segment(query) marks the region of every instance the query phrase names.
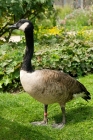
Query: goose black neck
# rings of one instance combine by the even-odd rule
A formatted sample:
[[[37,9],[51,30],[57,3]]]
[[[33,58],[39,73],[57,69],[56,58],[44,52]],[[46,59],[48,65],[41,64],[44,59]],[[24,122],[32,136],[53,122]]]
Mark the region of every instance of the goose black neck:
[[[32,64],[31,65],[31,60],[33,56],[34,48],[34,40],[33,33],[33,29],[28,28],[30,29],[26,30],[25,29],[25,34],[26,44],[26,48],[24,56],[22,65],[21,69],[26,71],[29,72],[33,71]]]

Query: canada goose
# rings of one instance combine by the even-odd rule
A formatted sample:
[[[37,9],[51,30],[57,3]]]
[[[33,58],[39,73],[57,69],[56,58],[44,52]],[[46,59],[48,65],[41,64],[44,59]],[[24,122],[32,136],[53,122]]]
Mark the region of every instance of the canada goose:
[[[63,114],[62,121],[60,124],[55,124],[54,127],[59,128],[63,128],[63,127],[66,122],[65,117],[65,106],[68,101],[73,99],[75,96],[79,96],[86,100],[87,101],[91,99],[90,94],[84,86],[83,84],[82,84],[78,81],[67,74],[66,73],[54,70],[45,69],[39,70],[35,70],[34,72],[31,62],[31,60],[33,56],[34,49],[34,45],[33,28],[34,28],[32,23],[28,20],[24,19],[22,19],[15,24],[10,26],[11,29],[18,29],[23,30],[25,34],[26,44],[26,48],[24,57],[20,72],[20,80],[23,87],[25,91],[31,95],[34,98],[40,102],[44,104],[44,120],[41,122],[35,122],[33,123],[38,125],[43,124],[41,125],[46,124],[48,123],[47,114],[48,104],[59,103],[60,106]]]

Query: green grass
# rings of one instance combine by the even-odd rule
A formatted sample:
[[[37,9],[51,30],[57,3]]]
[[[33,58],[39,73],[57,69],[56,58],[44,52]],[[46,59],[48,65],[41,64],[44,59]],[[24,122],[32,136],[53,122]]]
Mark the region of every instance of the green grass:
[[[91,140],[93,136],[93,103],[92,99],[87,103],[87,102],[80,98],[79,98],[68,103],[67,102],[66,109],[66,118],[67,122],[65,126],[62,130],[52,128],[51,125],[52,123],[61,121],[61,112],[60,108],[58,104],[54,104],[49,106],[48,113],[49,122],[48,126],[35,126],[31,125],[31,122],[41,120],[43,119],[43,105],[40,103],[36,101],[27,94],[25,93],[17,94],[1,93],[0,96],[0,140]],[[93,75],[89,75],[84,77],[79,78],[79,82],[80,80],[87,88],[91,94],[91,95],[93,99]]]

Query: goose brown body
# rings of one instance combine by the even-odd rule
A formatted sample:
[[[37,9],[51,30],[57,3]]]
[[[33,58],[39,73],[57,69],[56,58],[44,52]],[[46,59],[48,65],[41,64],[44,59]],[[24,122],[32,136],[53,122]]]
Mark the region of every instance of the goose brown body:
[[[83,92],[78,81],[73,78],[67,74],[66,73],[52,70],[42,69],[44,70],[36,70],[35,72],[29,73],[24,72],[26,71],[21,70],[20,73],[20,77],[21,83],[25,91],[31,95],[34,98],[40,102],[44,104],[60,103],[58,104],[62,105],[65,105],[65,103],[72,99],[73,99],[74,96],[73,95],[78,93]]]
[[[77,95],[81,97],[86,100],[86,101],[91,99],[90,94],[85,87],[85,86],[78,81],[67,74],[63,72],[52,70],[47,69],[39,70],[34,71],[31,62],[31,60],[33,56],[34,48],[34,44],[33,29],[33,25],[30,21],[23,19],[22,19],[15,24],[11,26],[10,27],[10,28],[15,29],[19,29],[24,31],[25,35],[26,43],[26,47],[25,54],[23,60],[22,66],[20,72],[20,80],[23,87],[25,91],[31,95],[34,98],[40,102],[44,104],[44,120],[41,122],[33,123],[36,124],[47,124],[48,120],[47,119],[47,112],[48,104],[57,103],[59,103],[60,106],[63,114],[62,122],[59,124],[55,125],[55,127],[59,128],[63,128],[64,124],[66,123],[65,116],[65,104],[69,101],[71,100]]]

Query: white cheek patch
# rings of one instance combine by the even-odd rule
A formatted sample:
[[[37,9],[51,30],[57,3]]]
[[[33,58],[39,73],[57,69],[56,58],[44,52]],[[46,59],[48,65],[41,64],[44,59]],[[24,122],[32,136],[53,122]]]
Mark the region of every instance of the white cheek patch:
[[[26,22],[20,26],[19,29],[23,31],[24,31],[29,24],[30,23]]]

